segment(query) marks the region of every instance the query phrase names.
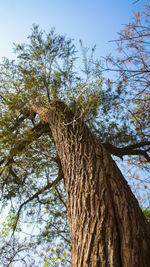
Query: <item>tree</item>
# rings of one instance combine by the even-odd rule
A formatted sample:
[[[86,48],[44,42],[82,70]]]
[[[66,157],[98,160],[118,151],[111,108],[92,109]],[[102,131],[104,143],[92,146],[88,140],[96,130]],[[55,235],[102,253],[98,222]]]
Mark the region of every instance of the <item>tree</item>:
[[[149,145],[149,141],[132,138],[132,133],[134,129],[130,124],[122,129],[124,122],[124,106],[117,109],[114,103],[119,99],[117,93],[108,86],[102,86],[103,81],[99,69],[93,58],[94,47],[89,58],[86,54],[88,49],[82,48],[84,67],[82,76],[78,75],[75,65],[77,53],[71,40],[55,34],[54,29],[48,34],[38,30],[38,26],[34,26],[27,45],[23,44],[16,46],[17,60],[12,62],[5,58],[1,68],[1,79],[0,83],[2,104],[1,136],[1,152],[0,156],[1,170],[1,192],[4,206],[10,200],[12,217],[10,227],[12,228],[13,234],[18,231],[23,220],[30,219],[32,224],[36,215],[38,226],[42,224],[42,233],[38,232],[37,238],[31,243],[52,242],[56,236],[62,237],[65,242],[69,242],[68,226],[66,222],[68,214],[71,242],[72,266],[148,266],[150,259],[149,253],[150,243],[150,227],[127,183],[110,155],[112,154],[122,158],[125,155],[139,155],[149,161],[148,151],[140,150],[135,148]],[[115,131],[111,136],[110,129],[113,125]],[[100,118],[104,119],[98,129]],[[119,148],[119,145],[125,144],[127,146]]]
[[[82,121],[77,120],[73,126],[71,122],[76,120],[74,116],[62,102],[54,102],[48,109],[45,105],[37,104],[32,104],[32,110],[39,115],[41,120],[49,124],[55,141],[59,157],[61,159],[62,169],[64,174],[67,199],[67,208],[69,220],[72,246],[72,266],[109,266],[113,265],[120,266],[127,266],[132,265],[139,266],[143,265],[148,267],[149,261],[149,257],[150,237],[146,238],[146,233],[149,233],[150,228],[143,215],[137,203],[125,181],[118,169],[99,141],[89,130]]]
[[[142,12],[136,12],[131,22],[124,26],[123,30],[120,31],[119,35],[119,39],[115,41],[117,45],[118,49],[120,53],[117,58],[110,56],[106,57],[105,61],[106,65],[101,66],[103,71],[111,71],[117,74],[116,81],[111,81],[118,89],[118,94],[120,94],[120,101],[117,102],[118,105],[123,104],[126,108],[126,115],[132,124],[134,128],[135,132],[134,132],[136,140],[144,141],[143,145],[140,141],[139,147],[144,149],[145,151],[149,151],[149,147],[143,147],[146,145],[145,140],[149,140],[149,109],[149,90],[150,86],[149,81],[149,76],[150,72],[149,70],[150,44],[149,40],[150,34],[150,17],[149,12],[150,6],[145,4],[145,10]],[[140,165],[147,168],[147,165],[144,159],[140,157]],[[135,159],[134,164],[137,163]]]

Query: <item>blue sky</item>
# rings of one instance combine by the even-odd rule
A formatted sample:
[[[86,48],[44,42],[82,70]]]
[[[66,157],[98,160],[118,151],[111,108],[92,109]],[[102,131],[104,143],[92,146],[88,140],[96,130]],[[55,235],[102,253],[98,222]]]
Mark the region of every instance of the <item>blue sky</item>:
[[[84,45],[90,47],[96,44],[97,48],[97,55],[100,56],[115,52],[115,45],[109,42],[109,41],[117,38],[117,33],[121,29],[123,24],[128,23],[130,19],[133,15],[134,11],[142,9],[143,2],[149,2],[146,0],[141,0],[134,4],[132,3],[136,0],[62,0],[6,0],[0,2],[0,62],[3,56],[11,58],[13,57],[12,51],[13,43],[17,43],[26,42],[26,38],[29,34],[33,23],[38,24],[43,29],[47,31],[53,27],[55,27],[57,33],[65,35],[72,38],[77,42],[81,39]]]

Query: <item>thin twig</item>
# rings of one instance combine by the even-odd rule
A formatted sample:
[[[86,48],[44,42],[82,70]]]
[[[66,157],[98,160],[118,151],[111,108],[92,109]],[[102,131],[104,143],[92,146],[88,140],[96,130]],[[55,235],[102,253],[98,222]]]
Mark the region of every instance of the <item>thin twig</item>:
[[[12,235],[13,235],[16,229],[20,214],[22,209],[26,204],[30,202],[34,199],[37,198],[37,197],[48,189],[49,189],[57,184],[63,177],[62,175],[58,174],[58,176],[53,182],[48,184],[40,189],[33,195],[21,204],[17,213],[15,225],[14,226]]]

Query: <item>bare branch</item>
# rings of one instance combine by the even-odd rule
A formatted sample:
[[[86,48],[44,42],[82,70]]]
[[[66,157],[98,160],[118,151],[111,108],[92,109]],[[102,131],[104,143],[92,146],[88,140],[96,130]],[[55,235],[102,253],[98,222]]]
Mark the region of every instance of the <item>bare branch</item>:
[[[56,185],[55,187],[56,191],[61,202],[62,202],[65,207],[67,207],[66,204],[63,199]]]
[[[145,146],[150,145],[150,141],[142,141],[140,142],[135,144],[129,145],[123,148],[132,149],[137,148]]]
[[[138,0],[136,0],[132,3],[135,4],[140,1]]]
[[[30,202],[34,199],[36,198],[48,189],[49,189],[57,184],[58,184],[58,183],[63,177],[62,172],[60,171],[57,178],[51,183],[49,183],[45,186],[40,189],[33,195],[21,204],[17,213],[16,220],[13,230],[13,234],[11,235],[13,235],[16,229],[20,214],[22,209],[26,204]]]
[[[128,147],[120,148],[116,147],[111,144],[107,143],[103,143],[103,145],[109,153],[119,157],[120,157],[122,160],[124,155],[140,155],[144,156],[147,161],[150,162],[150,158],[147,152],[143,150],[139,149],[137,150],[133,148],[136,148],[141,146],[143,145],[139,145],[139,146],[135,144]],[[145,142],[141,142],[138,144],[140,144]]]

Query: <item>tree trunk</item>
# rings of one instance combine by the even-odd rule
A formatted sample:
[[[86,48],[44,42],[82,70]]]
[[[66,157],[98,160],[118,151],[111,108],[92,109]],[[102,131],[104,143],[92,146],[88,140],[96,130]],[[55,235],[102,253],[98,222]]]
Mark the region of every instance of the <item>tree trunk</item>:
[[[41,104],[32,104],[32,110],[39,115],[41,120],[49,123],[56,145],[61,162],[64,174],[67,200],[68,215],[71,239],[72,267],[84,267],[88,266],[93,267],[107,266],[122,267],[146,267],[150,266],[150,228],[140,208],[136,199],[132,193],[126,181],[115,163],[97,138],[81,120],[76,121],[70,110],[61,102],[56,102],[47,107]]]

